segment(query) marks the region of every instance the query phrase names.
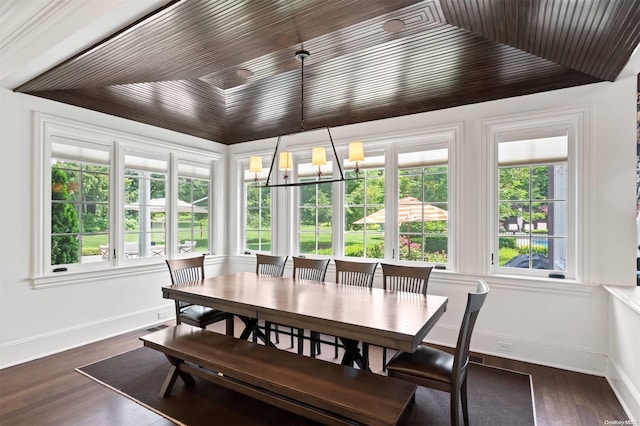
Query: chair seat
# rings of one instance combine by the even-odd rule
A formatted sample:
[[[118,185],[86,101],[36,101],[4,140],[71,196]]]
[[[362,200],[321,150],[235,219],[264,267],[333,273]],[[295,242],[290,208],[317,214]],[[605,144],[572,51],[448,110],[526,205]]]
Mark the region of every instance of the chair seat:
[[[180,311],[180,317],[184,320],[207,324],[209,324],[223,320],[227,318],[231,314],[221,311],[217,310],[207,307],[196,305],[191,305],[184,308]]]
[[[391,373],[405,374],[418,377],[423,379],[436,381],[450,384],[453,370],[454,356],[446,352],[427,346],[422,345],[413,353],[399,352],[389,361],[386,367]]]

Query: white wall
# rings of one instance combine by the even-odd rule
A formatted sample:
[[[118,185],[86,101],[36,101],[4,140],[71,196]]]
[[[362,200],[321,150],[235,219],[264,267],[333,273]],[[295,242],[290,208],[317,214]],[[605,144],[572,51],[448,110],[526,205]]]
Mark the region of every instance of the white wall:
[[[126,331],[162,321],[159,316],[174,314],[172,302],[162,298],[160,286],[168,283],[169,279],[164,262],[141,268],[124,269],[121,277],[101,278],[79,284],[36,290],[31,287],[32,267],[32,240],[34,207],[32,189],[34,185],[33,112],[37,111],[141,136],[222,153],[226,152],[226,147],[217,143],[66,105],[0,89],[0,242],[0,357],[0,367],[14,364]],[[224,272],[224,257],[208,259],[207,274],[215,274]]]
[[[607,377],[623,406],[632,419],[640,420],[640,288],[628,288],[605,286],[610,293],[609,304],[609,357]]]
[[[337,144],[352,140],[375,139],[381,134],[391,135],[464,123],[458,176],[460,224],[456,273],[433,271],[428,292],[450,296],[449,310],[428,337],[431,341],[452,345],[455,341],[467,293],[473,289],[478,278],[485,278],[491,287],[491,293],[479,318],[472,345],[476,351],[601,375],[606,375],[608,347],[608,297],[601,285],[606,284],[635,286],[635,226],[635,105],[636,75],[630,75],[614,83],[604,83],[473,105],[331,129]],[[482,212],[487,210],[483,163],[486,156],[482,147],[482,121],[510,115],[522,115],[573,108],[588,108],[590,119],[587,129],[590,157],[585,191],[580,196],[589,211],[589,220],[579,232],[585,233],[587,266],[580,282],[549,280],[532,280],[485,276],[485,220]],[[253,258],[240,255],[241,248],[232,243],[230,268],[234,270],[254,270]],[[231,156],[242,157],[261,149],[259,142],[231,146]],[[237,229],[242,225],[235,222],[241,215],[232,209],[229,213],[231,229]],[[498,351],[498,342],[511,343],[513,352]],[[241,205],[238,192],[231,195],[231,208]],[[287,245],[278,239],[284,233],[278,232],[273,243],[279,248]],[[270,147],[275,146],[275,140],[264,141]],[[234,165],[229,164],[232,177]],[[328,279],[333,276],[330,268]]]
[[[477,217],[483,206],[482,187],[481,120],[503,115],[586,105],[591,111],[591,188],[589,202],[591,222],[585,230],[590,236],[589,282],[574,284],[519,280],[516,287],[509,278],[487,278],[492,290],[477,324],[473,345],[476,350],[601,375],[605,375],[608,346],[608,298],[600,284],[633,285],[635,281],[633,270],[635,251],[635,78],[626,78],[614,83],[604,83],[368,123],[336,129],[337,138],[348,139],[374,134],[399,132],[460,122],[464,123],[459,181],[461,221],[464,244],[460,252],[458,273],[434,272],[430,292],[451,296],[449,311],[429,336],[430,340],[451,344],[457,332],[466,294],[484,270],[481,253],[483,222]],[[30,285],[32,214],[32,111],[41,111],[119,130],[203,147],[210,142],[68,106],[0,90],[0,178],[1,188],[0,231],[0,365],[8,365],[156,321],[158,312],[170,306],[162,299],[158,287],[167,280],[164,267],[150,268],[135,276],[57,288],[33,290]],[[229,270],[254,270],[253,257],[238,255],[234,243],[229,243]],[[236,235],[238,213],[234,190],[230,192],[225,227],[232,238]],[[497,341],[512,343],[513,353],[497,352]],[[225,271],[225,264],[211,265],[209,274]],[[249,151],[255,144],[233,147],[234,152]]]

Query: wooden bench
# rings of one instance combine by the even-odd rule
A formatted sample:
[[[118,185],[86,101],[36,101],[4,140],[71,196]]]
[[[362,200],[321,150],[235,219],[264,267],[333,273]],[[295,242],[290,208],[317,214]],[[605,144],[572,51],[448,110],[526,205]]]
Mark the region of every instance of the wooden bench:
[[[396,424],[414,396],[416,385],[396,379],[292,353],[194,327],[182,323],[142,337],[145,346],[164,353],[172,365],[160,392],[162,398],[168,396],[178,376],[188,385],[194,385],[193,375],[289,411],[323,423],[333,423]]]

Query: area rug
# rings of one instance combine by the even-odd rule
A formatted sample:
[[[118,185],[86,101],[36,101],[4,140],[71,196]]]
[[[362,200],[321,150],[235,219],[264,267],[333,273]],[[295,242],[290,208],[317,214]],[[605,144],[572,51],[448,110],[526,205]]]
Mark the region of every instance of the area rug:
[[[301,425],[314,424],[310,420],[277,408],[195,377],[196,385],[188,388],[178,379],[169,397],[162,399],[157,396],[170,365],[163,354],[148,348],[142,347],[92,364],[75,369],[81,373],[178,424],[193,425]],[[472,363],[468,373],[468,391],[470,423],[475,426],[492,425],[536,425],[530,375]],[[414,425],[450,425],[449,393],[419,387],[416,396],[416,403],[410,406],[401,424]]]

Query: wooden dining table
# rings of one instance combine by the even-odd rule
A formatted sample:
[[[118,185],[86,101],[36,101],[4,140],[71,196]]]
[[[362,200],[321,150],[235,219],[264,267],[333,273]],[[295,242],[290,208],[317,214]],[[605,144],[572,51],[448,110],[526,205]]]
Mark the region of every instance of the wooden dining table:
[[[276,324],[281,324],[304,330],[310,330],[342,338],[346,345],[343,364],[349,364],[362,359],[358,351],[358,342],[409,352],[414,352],[445,311],[448,301],[447,297],[352,286],[327,282],[296,280],[292,278],[267,276],[244,272],[238,272],[180,284],[163,286],[163,298],[179,300],[224,311],[244,318],[247,333],[260,320]]]

